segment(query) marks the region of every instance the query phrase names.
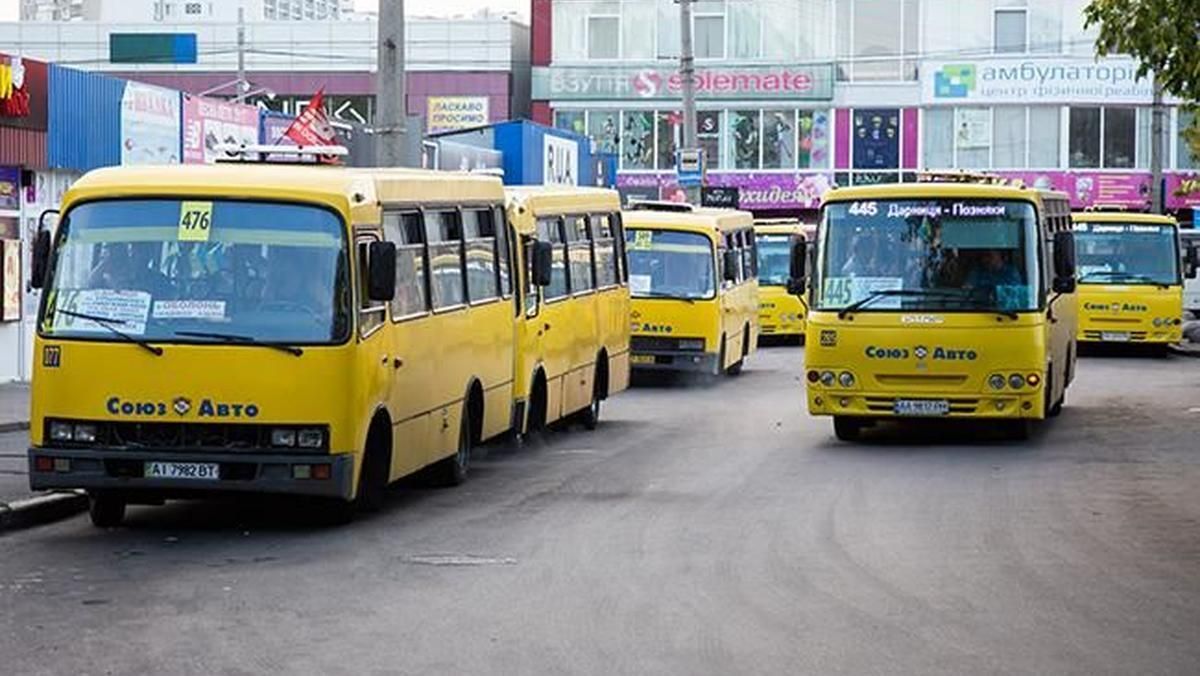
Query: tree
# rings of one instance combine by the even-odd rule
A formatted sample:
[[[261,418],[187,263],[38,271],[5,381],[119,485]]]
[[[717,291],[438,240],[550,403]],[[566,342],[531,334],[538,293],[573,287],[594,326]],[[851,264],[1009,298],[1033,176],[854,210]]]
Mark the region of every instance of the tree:
[[[1200,101],[1200,21],[1200,0],[1092,0],[1084,10],[1085,28],[1100,27],[1095,49],[1099,55],[1129,54],[1139,61],[1138,76],[1142,77],[1152,73],[1165,92],[1183,100],[1185,110],[1195,112]],[[1194,116],[1191,126],[1182,132],[1194,157],[1200,158],[1200,116]]]

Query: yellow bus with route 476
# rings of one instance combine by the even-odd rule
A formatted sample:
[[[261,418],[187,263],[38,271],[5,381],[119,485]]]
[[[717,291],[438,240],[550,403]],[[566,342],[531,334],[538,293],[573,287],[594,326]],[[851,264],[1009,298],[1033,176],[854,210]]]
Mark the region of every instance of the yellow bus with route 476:
[[[1178,225],[1173,217],[1155,214],[1112,211],[1087,211],[1072,214],[1079,268],[1078,287],[1079,324],[1077,340],[1086,343],[1128,343],[1154,345],[1163,348],[1182,339],[1184,277],[1195,277],[1194,267],[1185,263],[1181,250]]]
[[[590,430],[597,425],[602,400],[627,388],[629,380],[630,300],[625,268],[619,194],[609,189],[556,187],[507,187],[507,210],[525,266],[524,302],[518,324],[516,378],[518,426],[531,431],[565,418],[574,417]],[[549,275],[544,285],[534,284],[535,247],[549,249]]]
[[[863,429],[879,421],[909,418],[979,418],[1000,420],[1012,437],[1025,438],[1035,421],[1058,413],[1074,373],[1076,313],[1073,240],[1067,198],[1064,194],[982,182],[922,182],[905,184],[834,189],[824,196],[811,278],[806,355],[807,401],[811,414],[832,416],[837,437],[854,440]],[[799,250],[793,255],[793,288],[805,282],[808,258]]]
[[[623,213],[632,305],[630,317],[632,365],[635,370],[667,370],[719,375],[740,373],[746,358],[755,350],[758,332],[758,310],[757,265],[752,216],[746,212],[662,202],[637,202]]]
[[[523,259],[505,212],[505,193],[498,178],[464,173],[235,163],[209,166],[130,167],[99,170],[82,177],[65,196],[57,231],[41,230],[35,244],[33,282],[44,289],[38,318],[31,415],[30,482],[33,489],[80,488],[89,491],[92,521],[102,527],[121,523],[126,505],[214,494],[270,493],[308,496],[326,501],[322,514],[340,520],[381,505],[388,483],[422,469],[436,484],[453,485],[465,480],[474,445],[524,425],[515,386],[520,322],[524,320]],[[549,277],[550,245],[539,246],[538,276]]]
[[[754,228],[756,239],[759,295],[759,322],[761,339],[777,336],[804,341],[807,307],[804,295],[788,292],[788,283],[791,249],[798,239],[810,240],[815,235],[815,225],[801,223],[798,219],[760,219],[755,221]]]

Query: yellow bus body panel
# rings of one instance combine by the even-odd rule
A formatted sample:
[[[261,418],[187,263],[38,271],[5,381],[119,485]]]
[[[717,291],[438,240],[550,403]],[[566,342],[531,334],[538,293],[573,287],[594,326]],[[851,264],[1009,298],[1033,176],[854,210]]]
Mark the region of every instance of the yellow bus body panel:
[[[808,409],[811,414],[868,418],[894,418],[896,400],[947,400],[950,418],[1040,419],[1046,417],[1046,401],[1059,401],[1074,374],[1075,349],[1073,342],[1077,321],[1074,294],[1064,294],[1054,302],[1052,322],[1045,311],[1023,312],[1014,320],[992,312],[948,312],[913,310],[857,312],[842,320],[835,311],[809,310],[805,354],[805,375]],[[898,199],[1008,199],[1031,202],[1037,209],[1044,237],[1051,216],[1059,229],[1070,229],[1066,194],[1004,186],[946,183],[919,183],[843,188],[827,193],[823,202]],[[1035,385],[991,390],[987,381],[992,374],[1034,376]],[[835,383],[826,386],[810,377],[832,372]],[[853,375],[853,386],[845,387],[838,381],[844,371]],[[1047,203],[1052,203],[1052,213],[1047,213]]]
[[[1079,321],[1077,341],[1090,343],[1121,342],[1160,344],[1178,343],[1182,338],[1183,284],[1173,284],[1165,288],[1153,285],[1079,283],[1077,295]],[[1078,223],[1139,223],[1178,226],[1174,217],[1152,214],[1117,212],[1082,212],[1072,214],[1072,221]],[[1170,323],[1155,325],[1155,318],[1170,319]]]

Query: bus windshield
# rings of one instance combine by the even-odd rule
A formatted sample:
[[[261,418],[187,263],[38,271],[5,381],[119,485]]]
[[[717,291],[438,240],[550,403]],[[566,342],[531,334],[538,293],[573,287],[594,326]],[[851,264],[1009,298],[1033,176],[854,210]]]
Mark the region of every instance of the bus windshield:
[[[635,298],[664,298],[707,299],[715,296],[714,273],[714,254],[711,240],[702,234],[683,232],[628,228],[626,234],[629,269],[630,295]]]
[[[1180,283],[1175,227],[1168,224],[1156,224],[1081,222],[1074,225],[1080,284],[1176,285]]]
[[[881,310],[996,311],[1012,312],[1037,309],[1039,285],[1037,221],[1033,205],[1023,201],[975,199],[912,199],[835,202],[824,207],[825,226],[815,290],[817,309],[840,309],[854,304],[863,311]]]
[[[769,235],[758,235],[756,239],[758,254],[758,279],[760,286],[787,286],[790,270],[791,243],[793,239],[790,235],[776,234]]]
[[[347,249],[341,219],[331,211],[314,206],[226,200],[200,201],[150,199],[98,201],[77,206],[64,216],[39,327],[44,336],[108,338],[114,327],[142,341],[201,342],[217,339],[312,344],[339,342],[347,337],[351,320]]]

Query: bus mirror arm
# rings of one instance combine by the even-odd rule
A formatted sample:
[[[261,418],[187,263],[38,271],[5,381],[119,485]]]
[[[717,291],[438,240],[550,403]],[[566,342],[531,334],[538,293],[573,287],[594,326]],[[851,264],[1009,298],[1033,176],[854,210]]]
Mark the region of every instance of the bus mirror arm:
[[[739,270],[738,252],[734,250],[725,250],[723,258],[723,277],[724,281],[733,282],[737,281]]]
[[[34,241],[31,255],[30,288],[41,289],[45,284],[49,266],[49,260],[52,242],[51,228],[47,226],[47,219],[52,216],[57,219],[60,213],[58,209],[47,209],[39,216],[37,233]]]
[[[532,279],[535,286],[544,287],[551,285],[553,259],[553,246],[548,242],[535,240],[533,244],[531,265]]]
[[[394,242],[378,241],[370,242],[367,265],[368,283],[368,296],[371,301],[388,302],[394,299],[396,290],[396,250]]]

